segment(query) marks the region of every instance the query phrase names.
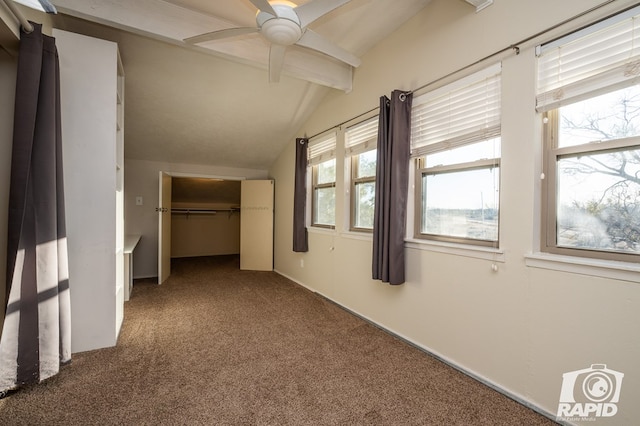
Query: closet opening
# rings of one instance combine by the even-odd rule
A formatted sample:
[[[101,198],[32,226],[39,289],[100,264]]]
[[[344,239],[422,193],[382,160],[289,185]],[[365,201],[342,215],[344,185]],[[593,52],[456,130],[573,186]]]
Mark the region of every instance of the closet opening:
[[[178,177],[174,176],[171,181],[171,258],[195,257],[225,255],[240,255],[240,223],[241,181],[210,178]]]
[[[161,171],[159,175],[159,198],[158,245],[158,284],[162,284],[171,275],[171,258],[178,258],[229,255],[239,255],[241,270],[268,271],[273,270],[273,234],[274,180],[240,180],[205,177],[172,175]]]

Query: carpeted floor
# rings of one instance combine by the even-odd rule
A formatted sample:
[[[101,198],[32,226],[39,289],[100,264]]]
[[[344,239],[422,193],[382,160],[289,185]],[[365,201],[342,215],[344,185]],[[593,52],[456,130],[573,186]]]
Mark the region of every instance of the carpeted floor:
[[[60,374],[39,385],[21,389],[0,401],[0,424],[5,425],[545,425],[553,422],[382,331],[275,273],[240,271],[237,255],[176,260],[172,263],[172,276],[161,286],[148,282],[136,282],[131,300],[125,304],[125,319],[117,347],[76,354]]]

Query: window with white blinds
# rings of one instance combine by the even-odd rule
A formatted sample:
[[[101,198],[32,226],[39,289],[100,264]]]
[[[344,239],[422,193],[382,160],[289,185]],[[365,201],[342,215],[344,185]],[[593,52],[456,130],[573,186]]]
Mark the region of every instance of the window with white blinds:
[[[378,122],[378,118],[377,116],[350,127],[345,131],[345,141],[346,155],[351,156],[365,152],[377,148]]]
[[[538,74],[536,108],[540,112],[544,112],[607,92],[640,83],[640,8],[637,7],[583,30],[538,47]]]
[[[316,165],[329,160],[335,158],[336,154],[336,133],[331,133],[326,135],[317,137],[310,140],[308,151],[308,165]]]
[[[430,153],[454,148],[499,136],[501,127],[501,64],[499,63],[455,82],[432,91],[414,99],[412,111],[411,140],[412,157],[420,157]]]
[[[349,230],[357,232],[372,232],[375,204],[375,194],[377,155],[378,115],[349,127],[345,130],[345,157],[351,157],[350,166],[350,215]]]
[[[640,115],[640,6],[538,47],[538,82],[536,106],[543,120],[544,136],[542,193],[543,197],[541,251],[555,254],[616,261],[640,263],[640,238],[637,212],[640,206]]]

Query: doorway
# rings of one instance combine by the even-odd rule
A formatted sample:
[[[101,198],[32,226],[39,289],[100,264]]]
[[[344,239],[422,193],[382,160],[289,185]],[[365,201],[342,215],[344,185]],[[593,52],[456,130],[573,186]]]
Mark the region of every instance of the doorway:
[[[178,177],[174,177],[172,181],[171,202],[171,258],[191,257],[240,254],[240,219],[241,181],[235,180]]]
[[[160,172],[159,242],[158,249],[158,284],[164,282],[170,274],[171,258],[225,255],[240,254],[240,269],[259,270],[273,270],[273,190],[274,182],[270,180],[247,180],[241,179],[176,175]]]

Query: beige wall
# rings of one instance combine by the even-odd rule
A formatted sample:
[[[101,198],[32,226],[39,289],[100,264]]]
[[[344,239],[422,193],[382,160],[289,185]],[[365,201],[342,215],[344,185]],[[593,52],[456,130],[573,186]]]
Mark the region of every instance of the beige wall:
[[[154,211],[158,204],[159,187],[158,173],[162,171],[181,176],[234,178],[263,179],[267,176],[267,170],[239,169],[235,168],[212,166],[168,163],[129,159],[125,159],[125,233],[143,236],[134,252],[134,278],[157,277],[158,223],[157,213]],[[136,205],[135,200],[137,196],[143,196],[143,206]],[[125,134],[125,153],[127,143]]]
[[[172,223],[171,252],[171,258],[184,257],[205,256],[235,254],[240,254],[240,212],[219,211],[215,214],[173,214],[171,218]],[[173,202],[171,207],[209,209],[214,210],[218,209],[223,210],[229,209],[233,206],[221,204],[209,204],[205,203],[195,206],[191,203],[188,205],[182,206]]]
[[[593,275],[606,272],[606,268],[577,267],[555,262],[538,262],[530,256],[538,248],[541,126],[534,109],[535,65],[534,42],[522,43],[519,56],[507,50],[503,62],[501,206],[500,252],[492,253],[413,243],[407,243],[406,284],[394,287],[371,280],[371,238],[354,236],[344,230],[347,209],[344,197],[337,196],[337,232],[309,231],[309,253],[292,253],[293,182],[295,157],[293,140],[269,172],[277,182],[275,229],[275,270],[322,294],[543,411],[556,414],[563,373],[586,368],[595,363],[606,363],[609,368],[625,373],[618,414],[610,419],[598,419],[599,424],[633,424],[640,416],[640,366],[640,339],[637,329],[640,322],[640,292],[638,272],[627,271],[612,279]],[[377,106],[379,97],[395,89],[414,89],[473,63],[603,2],[594,0],[497,1],[478,15],[463,1],[433,0],[423,11],[364,57],[362,66],[355,71],[354,90],[348,94],[332,92],[298,134],[316,134]],[[630,1],[616,1],[605,9],[537,39],[544,41],[634,3]],[[338,166],[337,194],[344,193],[343,167]],[[497,273],[491,270],[494,263],[499,267]],[[338,159],[344,150],[338,146]]]
[[[13,126],[13,117],[15,98],[15,87],[17,67],[17,51],[19,46],[14,39],[14,33],[9,28],[16,24],[6,7],[0,15],[0,68],[0,300],[4,301],[6,285],[6,261],[9,191],[11,168],[11,161]],[[18,5],[27,19],[43,24],[43,33],[50,34],[51,30],[50,18],[46,14]],[[4,302],[0,311],[0,328],[4,320]],[[3,44],[7,44],[7,48],[14,52],[10,55],[3,48]],[[3,19],[12,20],[5,23]]]
[[[7,230],[9,191],[12,145],[13,123],[14,100],[17,59],[10,57],[5,51],[0,48],[0,169],[0,300],[4,301],[5,297],[6,280]],[[1,307],[0,313],[4,312],[4,302]],[[5,315],[1,315],[0,325],[3,321]]]

